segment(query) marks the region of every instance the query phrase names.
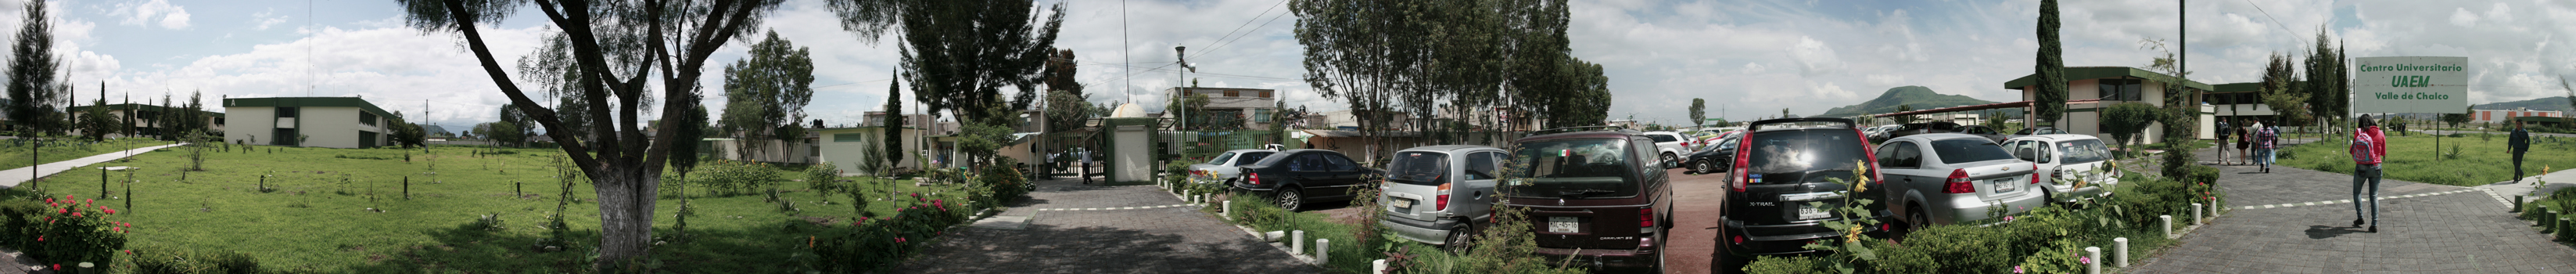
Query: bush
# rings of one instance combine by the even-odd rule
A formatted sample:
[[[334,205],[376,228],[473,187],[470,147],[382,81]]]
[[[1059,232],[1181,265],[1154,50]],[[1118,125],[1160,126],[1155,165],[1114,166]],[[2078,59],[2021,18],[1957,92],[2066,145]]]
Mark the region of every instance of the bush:
[[[697,174],[693,174],[692,182],[706,188],[711,192],[735,195],[757,192],[776,187],[779,181],[784,180],[773,169],[764,164],[739,161],[715,161],[702,166]]]
[[[232,251],[212,252],[200,252],[184,250],[165,250],[157,249],[138,249],[133,257],[133,272],[140,274],[169,274],[260,273],[264,272],[256,259],[245,253]]]
[[[809,239],[811,246],[809,250],[814,256],[808,265],[823,272],[840,273],[874,272],[888,269],[905,257],[914,254],[931,239],[944,235],[944,229],[966,220],[971,209],[961,207],[939,199],[932,199],[913,192],[911,205],[897,209],[895,216],[880,218],[861,217],[848,226],[840,228],[828,228]]]
[[[1029,192],[1029,183],[1014,167],[1017,163],[1010,158],[1000,156],[994,164],[986,166],[985,170],[976,178],[983,189],[976,202],[975,206],[982,208],[998,207],[1008,202],[1023,196]]]
[[[1756,260],[1752,263],[1747,265],[1742,269],[1747,273],[1795,273],[1799,274],[1810,273],[1840,273],[1831,269],[1826,262],[1815,257],[1809,256],[1777,257],[1770,257],[1766,256]]]
[[[8,245],[23,249],[26,254],[48,262],[89,262],[104,263],[111,262],[115,253],[125,248],[126,240],[124,235],[130,224],[106,220],[115,214],[115,210],[96,205],[93,200],[85,200],[69,195],[58,198],[47,197],[40,200],[24,197],[11,199],[0,206],[0,215],[5,215]]]
[[[814,190],[826,192],[830,192],[838,189],[841,185],[837,183],[840,171],[833,165],[829,162],[824,162],[807,167],[804,173],[808,188]]]

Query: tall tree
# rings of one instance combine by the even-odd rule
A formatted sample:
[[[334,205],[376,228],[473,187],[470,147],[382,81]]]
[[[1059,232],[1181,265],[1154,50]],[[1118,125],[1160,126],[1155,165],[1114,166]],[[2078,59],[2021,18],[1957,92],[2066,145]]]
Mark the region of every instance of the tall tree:
[[[883,146],[879,151],[886,166],[894,166],[902,160],[908,151],[901,149],[905,131],[908,126],[906,115],[902,110],[902,92],[901,87],[902,77],[895,77],[889,85],[888,97],[883,109],[885,114],[882,119],[881,129],[884,134]]]
[[[733,39],[743,36],[782,1],[728,0],[670,2],[649,0],[609,0],[601,1],[536,1],[537,8],[569,41],[571,59],[582,75],[574,85],[597,92],[580,92],[581,100],[601,106],[585,111],[605,121],[637,121],[654,89],[646,86],[652,82],[664,85],[657,90],[671,97],[694,90],[709,57]],[[562,145],[571,163],[593,182],[601,213],[600,267],[645,262],[647,258],[660,174],[669,155],[670,142],[651,142],[676,138],[678,131],[659,131],[649,138],[631,122],[606,122],[601,130],[587,132],[596,146]],[[556,140],[574,140],[558,111],[542,108],[512,77],[491,51],[479,26],[502,22],[528,2],[499,0],[397,0],[405,9],[405,25],[424,32],[458,35],[502,93]],[[674,120],[683,111],[664,111],[660,120]],[[891,22],[878,20],[843,23],[884,25]],[[663,109],[678,107],[677,100],[665,100]],[[661,79],[647,79],[647,75],[658,75]]]
[[[491,137],[494,141],[511,146],[519,146],[524,144],[533,133],[530,128],[533,124],[529,117],[518,107],[510,103],[504,103],[499,110],[499,121],[494,123],[507,127],[494,127],[494,131],[487,132],[486,135]]]
[[[747,57],[725,66],[724,90],[727,99],[720,122],[728,130],[744,137],[741,151],[745,159],[758,159],[751,156],[759,153],[769,139],[789,143],[802,139],[803,127],[796,124],[807,116],[802,110],[812,99],[813,65],[809,50],[795,45],[771,30],[762,41],[751,45]]]
[[[93,101],[93,105],[82,111],[76,118],[75,124],[78,131],[82,134],[84,138],[93,141],[104,141],[108,135],[124,132],[125,128],[120,126],[120,118],[111,112],[106,104],[103,89],[99,98]]]
[[[2308,81],[2304,86],[2310,95],[2308,99],[2311,114],[2327,122],[2339,123],[2349,116],[2346,108],[2350,102],[2349,77],[2345,58],[2321,26],[2316,36],[2314,48],[2310,49],[2310,54],[2303,62]]]
[[[1705,126],[1705,105],[1705,100],[1700,98],[1693,98],[1691,105],[1689,107],[1689,116],[1695,127]]]
[[[53,37],[50,31],[52,23],[47,2],[43,0],[36,0],[25,3],[22,23],[12,48],[12,58],[8,65],[10,82],[6,89],[11,104],[7,113],[11,122],[19,125],[21,135],[32,137],[39,132],[61,132],[60,115],[53,105],[67,102],[62,98],[67,91],[56,87],[56,73],[59,63],[52,51]]]
[[[670,152],[673,156],[669,159],[668,164],[674,171],[678,171],[683,178],[696,167],[700,158],[697,152],[701,149],[700,144],[706,133],[704,125],[709,121],[707,108],[699,103],[699,95],[694,92],[689,92],[683,97],[673,97],[675,101],[681,101],[680,108],[686,110],[675,120],[661,120],[671,123],[661,128],[668,130],[677,131],[671,144]]]
[[[2159,142],[2171,146],[2179,146],[2197,141],[2199,110],[2197,101],[2193,99],[2200,95],[2199,89],[2191,86],[2188,76],[2193,73],[2183,66],[2181,56],[2165,44],[2150,39],[2142,44],[2146,47],[2161,53],[2152,59],[2150,68],[2163,73],[2154,80],[2161,83],[2164,96],[2164,102],[2159,119],[2162,131]],[[2173,178],[2186,177],[2185,167],[2197,164],[2191,149],[2167,149],[2162,169],[2164,175]]]
[[[2059,10],[2056,0],[2041,0],[2037,34],[2040,46],[2035,67],[2038,77],[2037,90],[2034,95],[2034,113],[2030,116],[2044,126],[2055,126],[2056,121],[2062,117],[2069,97],[2068,82],[2063,72],[2064,66],[2063,52],[2061,46]]]
[[[935,117],[941,112],[954,112],[964,126],[959,149],[970,155],[994,155],[982,144],[1007,142],[1011,130],[1006,125],[1016,123],[1017,111],[1026,109],[1027,102],[1005,102],[1001,89],[1008,87],[1017,88],[1021,94],[1032,94],[1041,84],[1040,73],[1047,61],[1062,25],[1064,4],[1058,3],[1052,12],[1040,13],[1032,0],[988,1],[882,0],[893,2],[892,10],[852,8],[858,0],[835,0],[833,7],[846,22],[893,18],[902,33],[902,78],[911,83],[914,98]],[[846,23],[845,28],[865,36],[883,29],[852,28]]]
[[[2273,120],[2263,122],[2268,125],[2303,124],[2309,112],[2305,111],[2309,95],[2299,86],[2303,83],[2296,78],[2295,69],[2290,57],[2277,53],[2269,55],[2258,93],[2263,103],[2276,113]]]

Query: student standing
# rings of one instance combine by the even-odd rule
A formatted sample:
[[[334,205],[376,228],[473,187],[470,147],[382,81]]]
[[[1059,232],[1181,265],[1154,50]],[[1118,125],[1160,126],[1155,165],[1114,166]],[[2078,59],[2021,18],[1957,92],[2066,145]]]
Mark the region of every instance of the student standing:
[[[2369,115],[2364,114],[2359,121],[2359,127],[2353,134],[2352,142],[2349,147],[2349,152],[2356,164],[2353,180],[2353,189],[2356,214],[2354,226],[2359,227],[2365,223],[2365,214],[2369,223],[2368,232],[2376,233],[2378,202],[2376,198],[2383,172],[2381,162],[2384,157],[2386,144],[2384,140],[2384,134]]]
[[[2257,121],[2254,131],[2255,138],[2253,147],[2255,154],[2254,159],[2260,167],[2260,172],[2265,173],[2269,173],[2269,168],[2273,164],[2277,146],[2278,138],[2277,129]]]
[[[2525,175],[2522,166],[2524,154],[2528,149],[2530,138],[2529,134],[2521,123],[2514,123],[2514,129],[2510,134],[2508,146],[2511,154],[2511,158],[2515,173],[2514,182],[2518,183]]]
[[[2217,123],[2217,138],[2218,144],[2217,153],[2218,164],[2223,165],[2227,164],[2227,158],[2230,140],[2229,138],[2233,132],[2230,128],[2230,123],[2224,119],[2220,119]]]

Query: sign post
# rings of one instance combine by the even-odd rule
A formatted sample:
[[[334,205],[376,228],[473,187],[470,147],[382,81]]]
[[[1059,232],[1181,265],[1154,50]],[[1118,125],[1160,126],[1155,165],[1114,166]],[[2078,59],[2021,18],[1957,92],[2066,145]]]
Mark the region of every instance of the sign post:
[[[2354,101],[2352,105],[2354,113],[2462,113],[2467,105],[2467,57],[2432,57],[2413,56],[2409,57],[2368,57],[2356,59],[2357,77],[2353,78]]]

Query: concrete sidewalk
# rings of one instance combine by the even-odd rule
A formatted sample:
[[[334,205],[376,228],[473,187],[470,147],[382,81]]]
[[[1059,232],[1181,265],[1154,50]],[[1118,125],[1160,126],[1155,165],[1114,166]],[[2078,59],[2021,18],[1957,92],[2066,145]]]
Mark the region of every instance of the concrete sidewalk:
[[[14,188],[27,181],[85,166],[119,159],[152,151],[158,149],[182,145],[186,143],[139,148],[125,151],[113,152],[80,158],[0,171],[0,188]]]

